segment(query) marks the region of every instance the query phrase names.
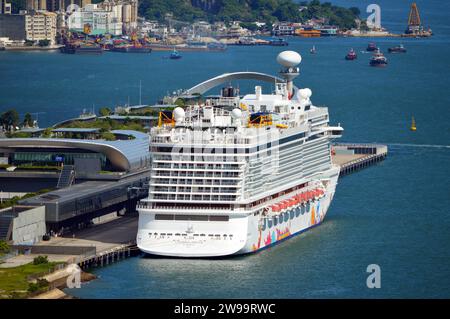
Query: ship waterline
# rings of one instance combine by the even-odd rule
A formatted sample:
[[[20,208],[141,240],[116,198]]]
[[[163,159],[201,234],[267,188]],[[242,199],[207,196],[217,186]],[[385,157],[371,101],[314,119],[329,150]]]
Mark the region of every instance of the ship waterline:
[[[277,243],[319,224],[323,221],[334,195],[339,174],[339,168],[331,163],[330,141],[341,136],[343,129],[339,126],[328,126],[328,108],[314,106],[310,99],[312,93],[310,89],[299,89],[291,82],[299,73],[300,55],[293,51],[284,51],[278,55],[277,60],[282,66],[280,73],[282,79],[265,75],[262,79],[275,82],[275,93],[263,94],[260,86],[255,86],[255,93],[241,97],[236,89],[229,87],[223,88],[220,97],[208,99],[203,103],[160,113],[158,127],[152,128],[151,137],[152,167],[148,198],[138,203],[139,221],[137,244],[141,251],[156,255],[182,257],[215,257],[255,252]],[[236,78],[251,78],[254,74],[241,72],[211,79],[216,86]],[[201,87],[211,88],[207,80]]]

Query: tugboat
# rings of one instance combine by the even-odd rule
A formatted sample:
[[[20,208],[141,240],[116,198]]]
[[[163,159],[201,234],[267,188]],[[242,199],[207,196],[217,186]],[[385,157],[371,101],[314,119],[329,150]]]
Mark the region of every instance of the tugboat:
[[[406,53],[407,51],[402,44],[399,45],[388,49],[389,54],[390,53]]]
[[[317,52],[315,46],[313,45],[314,46],[310,49],[310,53],[312,54],[316,54]]]
[[[370,51],[376,51],[378,49],[375,43],[371,42],[370,44],[369,42],[367,49],[365,50]]]
[[[174,49],[172,53],[170,54],[169,58],[172,59],[181,59],[182,56],[181,56],[179,52]]]
[[[357,55],[356,53],[353,49],[353,47],[347,54],[345,57],[346,60],[353,60],[357,59]]]
[[[379,49],[375,51],[375,52],[370,60],[370,66],[381,67],[383,67],[387,65],[387,58],[381,53]]]

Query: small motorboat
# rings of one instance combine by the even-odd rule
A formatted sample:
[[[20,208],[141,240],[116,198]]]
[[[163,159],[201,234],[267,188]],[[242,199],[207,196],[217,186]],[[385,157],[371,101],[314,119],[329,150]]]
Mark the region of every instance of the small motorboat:
[[[369,51],[374,51],[378,50],[378,48],[375,43],[371,42],[368,44],[368,46],[366,50]]]
[[[345,57],[346,60],[353,60],[357,59],[357,55],[356,53],[353,49],[353,47],[347,54]]]
[[[402,44],[399,45],[388,49],[389,54],[390,53],[406,53],[407,51]]]
[[[315,46],[313,45],[314,46],[310,49],[310,53],[312,54],[316,54],[317,52]]]
[[[172,51],[169,57],[171,59],[181,59],[182,57],[180,53],[176,50],[174,48],[173,53]]]
[[[379,49],[377,49],[371,58],[369,64],[371,65],[369,66],[379,67],[383,67],[387,65],[387,58],[381,53]]]

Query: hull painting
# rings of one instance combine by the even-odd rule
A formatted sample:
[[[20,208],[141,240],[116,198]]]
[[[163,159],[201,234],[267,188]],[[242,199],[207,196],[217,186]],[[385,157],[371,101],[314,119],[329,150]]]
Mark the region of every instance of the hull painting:
[[[303,204],[282,213],[276,218],[270,217],[264,218],[262,222],[257,218],[249,222],[249,234],[246,245],[240,253],[245,254],[260,251],[305,231],[320,224],[324,219],[328,209],[331,195],[328,195],[318,200],[311,201],[306,204]],[[277,224],[275,226],[275,219]]]

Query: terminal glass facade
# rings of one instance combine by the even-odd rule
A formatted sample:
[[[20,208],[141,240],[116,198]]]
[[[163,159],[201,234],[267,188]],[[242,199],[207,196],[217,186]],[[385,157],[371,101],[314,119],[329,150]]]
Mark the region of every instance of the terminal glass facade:
[[[74,165],[75,160],[76,158],[85,159],[97,159],[100,161],[101,169],[104,170],[110,170],[111,168],[109,161],[104,154],[86,151],[87,150],[60,150],[48,151],[39,151],[23,150],[17,151],[11,154],[11,164],[16,165],[24,164],[37,165],[46,165],[53,166],[58,165],[62,163],[66,165]]]

